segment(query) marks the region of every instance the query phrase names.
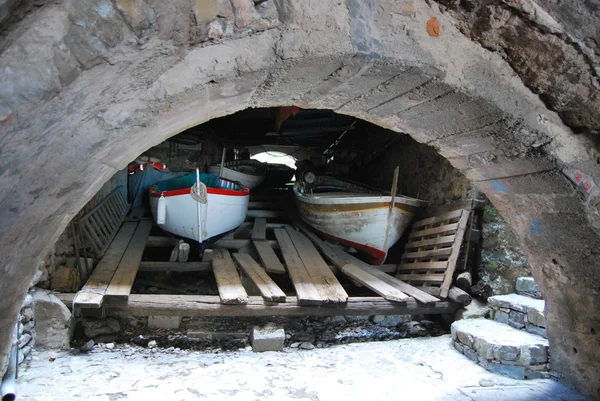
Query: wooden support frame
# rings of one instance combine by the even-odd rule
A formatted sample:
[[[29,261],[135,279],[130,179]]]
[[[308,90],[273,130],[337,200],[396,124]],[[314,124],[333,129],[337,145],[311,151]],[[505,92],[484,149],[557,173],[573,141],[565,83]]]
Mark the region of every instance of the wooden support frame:
[[[441,301],[434,304],[423,304],[412,301],[405,303],[390,302],[380,297],[350,297],[346,303],[334,303],[311,306],[301,305],[296,301],[291,299],[284,303],[269,303],[259,296],[250,296],[246,304],[230,305],[222,304],[219,296],[177,295],[132,294],[126,304],[115,304],[108,302],[104,311],[106,316],[178,316],[183,317],[206,316],[240,316],[244,317],[269,316],[366,316],[375,314],[379,315],[428,314],[444,314],[453,313],[461,306],[453,302]],[[70,308],[72,304],[73,294],[56,294]],[[95,316],[97,311],[83,311]]]

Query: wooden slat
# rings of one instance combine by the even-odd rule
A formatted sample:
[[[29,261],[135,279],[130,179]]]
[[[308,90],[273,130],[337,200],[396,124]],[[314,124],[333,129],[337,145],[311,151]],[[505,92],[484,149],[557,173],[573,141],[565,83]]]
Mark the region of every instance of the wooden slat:
[[[268,275],[256,262],[248,253],[234,253],[233,256],[242,269],[254,283],[256,285],[264,299],[268,301],[281,302],[286,302],[286,295]]]
[[[437,261],[433,262],[424,262],[406,263],[399,266],[398,271],[400,274],[406,270],[445,270],[448,266],[448,261],[444,261],[440,262]]]
[[[114,298],[125,300],[128,298],[134,283],[142,256],[144,251],[146,242],[152,226],[152,222],[148,220],[142,220],[139,224],[116,270],[106,291],[105,297]]]
[[[440,287],[440,295],[442,298],[446,298],[452,282],[457,260],[458,260],[463,239],[469,217],[469,212],[465,211],[462,215],[459,222],[459,227],[456,233],[456,240],[453,249],[452,253],[448,260],[448,267],[443,282]]]
[[[266,218],[256,218],[254,222],[253,231],[252,229],[251,239],[254,240],[266,240]]]
[[[138,224],[137,222],[128,222],[123,225],[110,245],[105,254],[96,267],[85,285],[77,294],[75,298],[75,304],[76,308],[98,308],[102,305],[105,292],[129,244]]]
[[[449,257],[452,252],[452,247],[448,247],[446,248],[436,249],[421,251],[409,252],[405,252],[402,257],[404,259],[426,258],[437,257]]]
[[[276,218],[285,217],[286,213],[282,211],[266,210],[248,210],[247,215],[247,217],[252,218]]]
[[[285,274],[286,270],[273,250],[272,246],[265,241],[252,241],[257,251],[259,257],[264,268],[268,273],[281,274]]]
[[[286,228],[287,232],[298,252],[298,253],[319,293],[325,302],[346,302],[349,296],[344,289],[312,243],[302,234],[292,228]]]
[[[287,270],[295,288],[299,304],[322,304],[324,301],[307,271],[294,245],[285,229],[275,229],[274,233],[280,246],[283,258],[287,267]]]
[[[399,274],[395,276],[401,280],[408,281],[414,281],[430,283],[434,283],[441,284],[444,279],[444,275],[442,274],[437,275],[433,274]]]
[[[414,231],[409,234],[409,238],[414,238],[427,236],[432,235],[439,234],[452,231],[456,231],[458,228],[458,223],[450,224],[423,230]]]
[[[220,298],[222,303],[227,304],[244,304],[248,302],[248,296],[241,282],[239,274],[228,251],[225,249],[216,249],[213,251],[212,262],[213,270],[217,284]]]
[[[359,282],[366,287],[390,301],[401,302],[407,302],[410,298],[410,297],[393,287],[377,278],[377,277],[356,266],[351,264],[347,264],[341,269],[344,274]]]
[[[430,239],[421,240],[407,243],[404,249],[413,249],[423,247],[439,245],[441,246],[446,245],[452,245],[455,240],[455,234],[446,236]]]
[[[308,306],[302,305],[291,299],[284,303],[271,303],[258,296],[249,297],[248,303],[241,305],[225,305],[221,303],[219,296],[185,295],[132,294],[127,304],[107,305],[106,316],[179,316],[184,317],[207,316],[323,316],[362,316],[375,314],[382,315],[399,315],[444,314],[453,312],[460,306],[452,302],[440,301],[434,304],[425,305],[410,300],[406,303],[389,302],[381,297],[350,297],[347,303],[334,303],[323,305]],[[59,294],[55,294],[68,308],[72,306],[73,294]]]
[[[338,249],[323,241],[303,224],[298,224],[307,237],[317,246],[330,261],[340,269],[347,264],[352,264],[359,267],[402,292],[412,297],[419,302],[428,303],[438,302],[438,299],[400,280],[389,275],[382,271],[377,270],[377,268],[369,265],[362,261]]]
[[[212,266],[209,261],[205,262],[177,262],[155,261],[141,261],[139,267],[139,271],[152,272],[164,271],[181,272],[205,272],[212,271]]]
[[[459,219],[462,213],[462,210],[456,210],[444,214],[423,219],[413,223],[412,225],[413,229],[416,228],[422,227],[427,225],[431,225],[443,222],[447,220]]]
[[[252,246],[252,241],[249,239],[233,239],[235,240],[227,239],[222,239],[217,241],[210,246],[213,248],[222,248],[234,250],[240,250],[238,249],[248,248]],[[278,249],[278,245],[277,241],[271,240],[266,240],[268,241],[263,241],[274,249]]]

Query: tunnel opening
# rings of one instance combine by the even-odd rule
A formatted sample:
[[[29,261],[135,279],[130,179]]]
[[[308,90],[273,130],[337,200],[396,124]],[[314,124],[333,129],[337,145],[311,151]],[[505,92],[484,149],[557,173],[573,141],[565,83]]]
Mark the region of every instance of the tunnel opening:
[[[486,300],[513,293],[541,298],[515,235],[484,195],[432,147],[418,143],[406,134],[394,132],[365,121],[326,110],[304,110],[293,106],[267,109],[249,109],[190,128],[145,151],[111,179],[80,212],[44,261],[37,286],[54,292],[72,310],[77,321],[65,340],[87,352],[111,352],[114,348],[133,358],[140,352],[155,352],[157,346],[175,353],[188,348],[208,352],[237,350],[249,346],[261,350],[255,331],[284,331],[280,345],[289,349],[325,348],[338,344],[449,334],[451,323],[466,316],[485,317],[530,332],[545,336],[543,316],[527,322],[527,312],[512,310],[501,299],[485,305]],[[239,224],[199,244],[199,227],[192,212],[196,232],[174,232],[159,223],[148,196],[150,188],[184,173],[198,171],[225,176],[220,164],[232,168],[249,163],[266,177],[249,191],[247,210]],[[293,189],[306,184],[309,175],[334,181],[334,195],[349,191],[336,185],[342,182],[399,209],[391,195],[417,199],[411,220],[385,250],[386,256],[373,265],[373,255],[360,247],[364,244],[342,238],[302,215]],[[547,376],[544,356],[523,368],[523,377]],[[335,219],[359,220],[371,207],[336,215]],[[477,351],[454,335],[455,349],[468,356]],[[308,185],[304,192],[318,197],[333,191],[328,180],[323,190]],[[392,219],[389,206],[376,206],[386,212],[385,222]],[[517,288],[524,275],[530,287]],[[440,294],[447,276],[449,293]],[[228,212],[210,216],[228,219]],[[227,274],[215,272],[226,264]],[[231,181],[249,178],[238,174]],[[474,307],[464,309],[475,297]],[[500,365],[502,361],[491,358],[492,363]],[[379,218],[373,214],[366,222]],[[238,170],[253,174],[256,170]]]

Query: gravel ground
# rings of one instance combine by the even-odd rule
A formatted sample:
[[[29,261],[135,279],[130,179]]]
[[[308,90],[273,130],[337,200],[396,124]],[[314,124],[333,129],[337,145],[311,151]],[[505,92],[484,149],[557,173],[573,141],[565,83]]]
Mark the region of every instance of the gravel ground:
[[[559,383],[549,380],[518,381],[488,372],[470,361],[453,349],[449,335],[437,337],[338,345],[308,350],[288,347],[282,352],[253,353],[249,347],[233,351],[216,350],[203,352],[174,348],[159,348],[153,341],[145,347],[123,344],[103,344],[88,352],[73,350],[69,352],[38,351],[34,353],[29,367],[20,371],[19,386],[19,400],[80,400],[84,401],[151,400],[195,400],[199,399],[244,401],[327,400],[382,400],[491,401],[504,400],[519,401],[586,400],[581,395]]]

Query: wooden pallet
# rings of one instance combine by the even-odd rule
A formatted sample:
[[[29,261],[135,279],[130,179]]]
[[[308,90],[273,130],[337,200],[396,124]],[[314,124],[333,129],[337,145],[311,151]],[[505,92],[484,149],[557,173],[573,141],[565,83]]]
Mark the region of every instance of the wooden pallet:
[[[397,272],[396,277],[412,285],[439,287],[439,297],[447,298],[449,292],[462,243],[470,212],[463,209],[459,209],[423,219],[413,223],[402,259]]]
[[[125,218],[130,206],[126,199],[125,191],[124,187],[120,186],[114,190],[91,210],[79,219],[78,223],[81,230],[91,247],[96,253],[97,257],[102,257],[116,235]]]

